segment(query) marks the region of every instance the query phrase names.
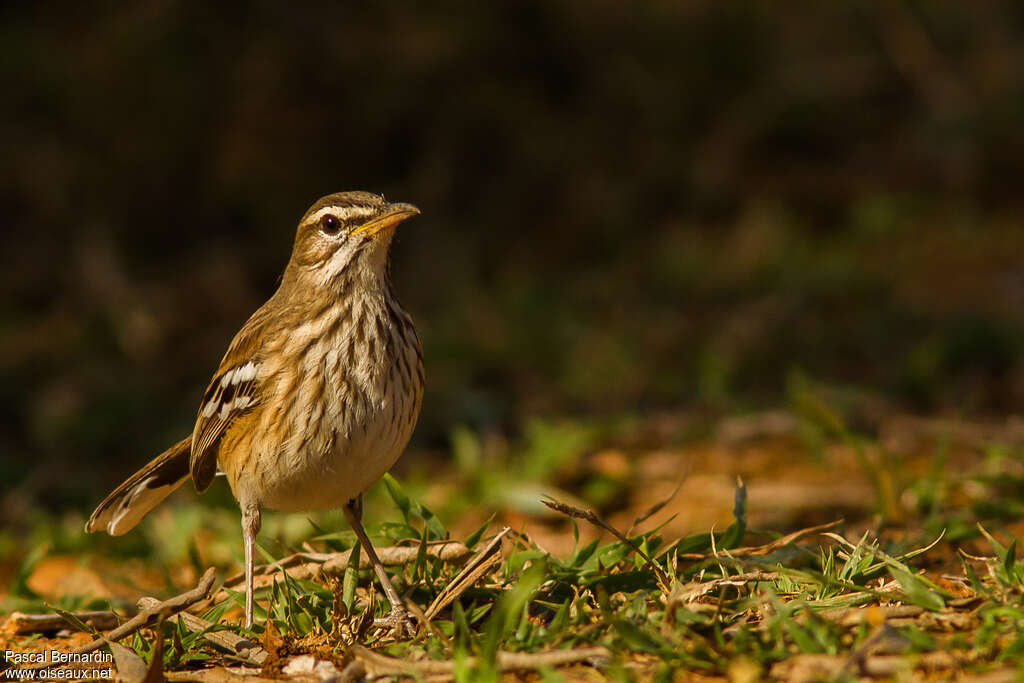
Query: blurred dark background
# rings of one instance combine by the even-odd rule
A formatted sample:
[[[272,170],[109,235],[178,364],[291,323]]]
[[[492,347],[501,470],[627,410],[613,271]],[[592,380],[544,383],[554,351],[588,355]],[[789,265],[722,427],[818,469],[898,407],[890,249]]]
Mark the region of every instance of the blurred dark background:
[[[785,404],[787,379],[799,372],[884,409],[953,415],[1001,415],[1024,406],[1024,201],[1024,8],[1013,2],[845,2],[801,4],[550,0],[434,6],[430,3],[195,3],[161,0],[109,5],[9,3],[0,11],[3,251],[0,350],[2,520],[16,519],[26,500],[87,509],[105,489],[190,429],[203,388],[235,330],[274,291],[301,214],[319,195],[361,188],[420,205],[424,215],[401,228],[394,250],[396,286],[425,340],[429,386],[414,450],[442,452],[455,425],[513,434],[532,416],[615,416],[694,410],[720,414]]]

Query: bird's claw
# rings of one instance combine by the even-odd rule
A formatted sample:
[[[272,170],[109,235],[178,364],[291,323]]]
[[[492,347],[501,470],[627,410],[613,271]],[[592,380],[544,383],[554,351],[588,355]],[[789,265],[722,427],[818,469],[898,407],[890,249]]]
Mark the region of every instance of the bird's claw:
[[[390,631],[395,640],[408,640],[414,637],[418,630],[417,624],[407,610],[399,608],[393,608],[387,616],[380,618],[374,620],[374,626],[380,628],[386,629]]]

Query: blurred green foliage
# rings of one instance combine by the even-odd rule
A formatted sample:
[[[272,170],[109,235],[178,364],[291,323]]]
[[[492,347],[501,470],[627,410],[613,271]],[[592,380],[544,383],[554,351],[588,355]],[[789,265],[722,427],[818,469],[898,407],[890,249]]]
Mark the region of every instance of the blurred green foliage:
[[[363,188],[420,205],[425,215],[403,228],[394,250],[396,285],[425,339],[429,385],[416,445],[443,448],[453,424],[515,434],[535,416],[635,413],[697,405],[719,410],[781,402],[794,370],[917,410],[987,413],[1017,410],[1024,400],[1024,256],[1019,185],[1024,157],[1023,11],[1012,3],[840,2],[781,7],[773,3],[538,1],[445,5],[395,3],[195,3],[149,0],[117,6],[13,4],[0,9],[0,81],[3,85],[0,215],[7,230],[0,279],[0,480],[5,482],[0,518],[18,520],[33,501],[87,508],[97,494],[189,429],[202,388],[233,333],[276,286],[298,217],[320,194]]]

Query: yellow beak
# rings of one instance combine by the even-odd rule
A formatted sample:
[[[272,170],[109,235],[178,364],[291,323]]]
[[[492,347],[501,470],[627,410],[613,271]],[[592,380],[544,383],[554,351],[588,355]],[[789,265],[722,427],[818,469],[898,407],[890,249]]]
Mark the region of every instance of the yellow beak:
[[[403,203],[393,203],[388,205],[380,215],[352,231],[351,236],[362,233],[366,233],[371,237],[382,231],[396,226],[405,220],[421,213],[417,207],[411,204]]]

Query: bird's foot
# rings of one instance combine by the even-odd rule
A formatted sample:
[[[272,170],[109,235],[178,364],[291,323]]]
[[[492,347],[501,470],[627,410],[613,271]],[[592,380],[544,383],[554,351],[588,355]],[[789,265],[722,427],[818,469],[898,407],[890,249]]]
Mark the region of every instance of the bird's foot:
[[[408,640],[413,638],[419,629],[416,622],[404,607],[393,607],[391,611],[387,616],[375,619],[373,623],[374,627],[389,630],[396,641]]]

